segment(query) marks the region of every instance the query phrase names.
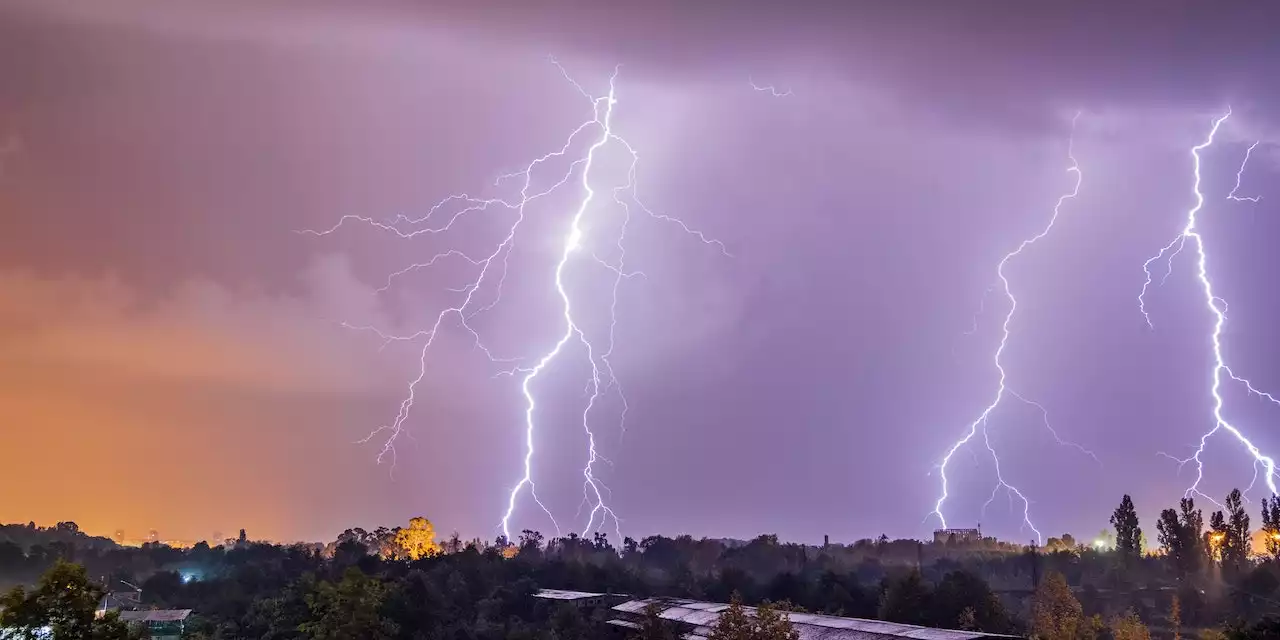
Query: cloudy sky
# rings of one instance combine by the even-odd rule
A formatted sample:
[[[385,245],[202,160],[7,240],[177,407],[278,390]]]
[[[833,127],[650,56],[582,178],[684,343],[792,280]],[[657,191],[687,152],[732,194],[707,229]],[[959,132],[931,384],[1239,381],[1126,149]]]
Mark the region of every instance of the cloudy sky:
[[[611,363],[629,410],[611,387],[589,416],[602,459],[595,468],[624,532],[747,537],[765,531],[798,540],[924,535],[934,528],[941,456],[993,399],[999,376],[991,360],[1009,304],[993,286],[1000,257],[1042,229],[1073,182],[1066,152],[1072,121],[1083,185],[1048,236],[1010,263],[1006,272],[1019,302],[1004,360],[1010,388],[1043,406],[1058,435],[1097,454],[1057,444],[1036,407],[1007,398],[987,425],[1004,477],[1030,499],[1030,516],[1044,534],[1092,535],[1127,491],[1148,523],[1196,478],[1159,453],[1188,457],[1212,422],[1211,322],[1188,250],[1147,299],[1152,328],[1137,308],[1144,261],[1177,235],[1193,202],[1191,149],[1229,104],[1234,111],[1204,158],[1202,226],[1216,293],[1230,303],[1223,354],[1261,389],[1280,389],[1270,242],[1280,236],[1274,43],[1262,5],[1164,3],[1087,8],[995,2],[787,3],[788,9],[724,3],[489,3],[484,9],[440,3],[188,3],[7,0],[0,7],[0,522],[75,520],[92,531],[159,529],[165,537],[198,538],[243,527],[261,537],[327,539],[348,526],[396,525],[417,514],[469,536],[495,536],[526,452],[521,378],[501,371],[536,364],[566,328],[554,278],[569,223],[583,195],[580,159],[595,128],[532,173],[531,194],[572,179],[526,208],[498,299],[496,274],[478,292],[470,324],[501,363],[491,363],[453,316],[441,325],[394,454],[377,461],[386,432],[361,445],[369,431],[393,421],[417,372],[422,339],[385,344],[362,325],[401,335],[429,328],[479,268],[455,258],[387,282],[388,275],[451,248],[481,258],[497,249],[517,214],[500,206],[465,216],[455,230],[408,239],[353,222],[317,237],[344,217],[420,217],[449,194],[517,199],[521,178],[494,181],[557,149],[592,113],[592,105],[549,59],[553,55],[588,94],[603,95],[618,64],[613,130],[634,146],[642,202],[723,243],[725,251],[633,207],[623,246],[630,277],[619,288]],[[530,387],[536,399],[533,470],[539,496],[566,531],[580,528],[589,360],[572,341]],[[616,263],[623,208],[602,196],[584,211],[584,242],[564,273],[575,316],[593,345],[608,342],[613,273],[590,258]],[[1025,541],[1021,507],[997,493],[992,458],[978,439],[952,457],[947,522]],[[1228,385],[1225,414],[1265,451],[1280,455],[1280,409]],[[1216,497],[1253,479],[1252,456],[1221,433],[1208,442],[1203,490]],[[627,183],[627,153],[617,141],[602,149],[590,180],[600,195]],[[518,495],[511,528],[555,529],[526,491]],[[1245,149],[1258,140],[1239,192],[1260,202],[1228,201]]]

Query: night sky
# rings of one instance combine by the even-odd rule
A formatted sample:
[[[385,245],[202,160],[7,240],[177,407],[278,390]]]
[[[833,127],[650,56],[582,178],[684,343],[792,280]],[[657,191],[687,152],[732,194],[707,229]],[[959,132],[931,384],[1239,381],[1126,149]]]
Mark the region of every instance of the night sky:
[[[1055,442],[1035,407],[1014,401],[994,412],[988,429],[1005,477],[1031,500],[1031,517],[1045,535],[1093,536],[1128,492],[1153,538],[1155,514],[1181,497],[1195,475],[1159,453],[1187,457],[1212,424],[1210,315],[1186,251],[1165,283],[1148,294],[1149,329],[1137,307],[1144,261],[1177,235],[1193,202],[1191,150],[1230,104],[1234,112],[1204,156],[1201,223],[1216,293],[1230,303],[1223,344],[1234,371],[1264,390],[1280,390],[1280,309],[1273,300],[1280,234],[1279,45],[1265,3],[930,3],[539,3],[300,3],[7,0],[0,9],[0,522],[73,520],[92,532],[160,530],[163,537],[196,539],[245,527],[253,537],[327,540],[349,526],[395,525],[424,514],[442,531],[493,538],[525,452],[520,377],[502,376],[454,322],[435,343],[393,466],[364,435],[394,418],[417,367],[419,343],[387,345],[342,323],[409,333],[428,326],[472,274],[463,262],[414,272],[379,294],[389,274],[443,250],[492,251],[511,212],[484,213],[450,234],[407,241],[354,224],[322,238],[297,231],[330,228],[344,216],[420,216],[448,194],[511,195],[493,180],[559,147],[592,108],[549,60],[553,55],[586,91],[603,95],[618,64],[615,128],[638,150],[640,191],[647,205],[723,242],[729,257],[670,223],[636,214],[626,234],[627,265],[646,273],[621,285],[612,364],[630,405],[623,432],[614,395],[591,418],[622,533],[746,537],[769,531],[800,542],[929,534],[941,456],[991,400],[999,378],[991,360],[1008,305],[994,286],[999,259],[1046,225],[1058,197],[1072,188],[1067,150],[1072,114],[1082,186],[1051,232],[1007,267],[1019,303],[1004,361],[1010,388],[1042,405],[1060,436],[1097,453],[1099,462]],[[575,180],[527,211],[499,304],[475,323],[494,353],[536,361],[565,329],[552,277],[581,188]],[[581,525],[585,359],[571,349],[539,379],[534,477],[539,495],[568,531]],[[1033,536],[1002,493],[982,512],[995,485],[990,456],[977,440],[952,458],[948,522],[1023,542]],[[1225,413],[1269,455],[1280,455],[1280,407],[1227,386]],[[607,325],[609,272],[579,255],[567,282],[585,328],[599,336]],[[1252,456],[1222,433],[1209,440],[1202,490],[1216,497],[1253,479]],[[555,532],[526,492],[511,525]],[[596,174],[606,190],[627,180],[617,147]],[[1259,140],[1240,187],[1258,203],[1227,200],[1246,149]],[[585,237],[591,251],[615,249],[607,223]],[[590,214],[614,224],[619,210],[602,201]],[[754,91],[748,79],[792,94]]]

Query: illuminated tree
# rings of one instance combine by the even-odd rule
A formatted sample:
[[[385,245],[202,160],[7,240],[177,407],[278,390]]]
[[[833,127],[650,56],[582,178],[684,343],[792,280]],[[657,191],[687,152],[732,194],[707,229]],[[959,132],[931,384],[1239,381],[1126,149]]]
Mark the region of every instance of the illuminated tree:
[[[1079,640],[1087,626],[1081,604],[1072,594],[1064,576],[1056,572],[1051,572],[1044,577],[1036,591],[1032,604],[1032,636],[1038,640]]]
[[[1070,533],[1064,535],[1060,538],[1056,537],[1050,537],[1045,544],[1045,550],[1050,553],[1063,552],[1073,552],[1077,550],[1078,543]]]
[[[721,613],[709,635],[707,640],[751,640],[754,636],[754,624],[750,616],[746,612],[737,594],[735,592],[727,609]]]
[[[408,528],[399,530],[395,535],[396,545],[407,558],[415,560],[439,553],[441,548],[435,541],[435,535],[434,528],[430,521],[423,517],[415,517],[410,520]]]
[[[799,640],[799,632],[791,625],[788,615],[780,609],[768,603],[764,603],[757,607],[754,616],[748,615],[738,596],[735,592],[729,606],[720,616],[709,635],[707,640]]]
[[[783,609],[766,602],[757,607],[755,619],[756,625],[756,633],[753,640],[799,640],[799,632],[793,627],[787,614]]]
[[[1122,615],[1112,620],[1110,627],[1112,640],[1150,640],[1151,636],[1149,631],[1139,618],[1133,609],[1129,609]]]

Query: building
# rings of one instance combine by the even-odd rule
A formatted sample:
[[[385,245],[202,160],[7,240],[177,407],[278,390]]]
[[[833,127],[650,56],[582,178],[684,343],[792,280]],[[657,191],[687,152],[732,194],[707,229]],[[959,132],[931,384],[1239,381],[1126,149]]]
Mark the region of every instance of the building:
[[[179,610],[150,610],[120,611],[119,616],[120,620],[131,626],[146,628],[151,640],[177,640],[182,637],[186,620],[193,610],[187,609]]]
[[[980,542],[982,539],[980,528],[975,528],[971,529],[939,529],[934,531],[934,544],[961,543],[971,543]]]
[[[629,595],[596,593],[549,589],[542,589],[534,596],[540,599],[570,604],[579,609],[590,609],[615,605],[630,599]]]
[[[975,640],[1018,637],[969,631],[938,629],[874,620],[804,613],[789,613],[788,617],[802,640],[892,640],[900,638],[919,640]],[[612,618],[606,622],[627,634],[640,627],[650,604],[658,607],[660,617],[673,623],[681,637],[686,640],[706,640],[722,613],[728,608],[728,604],[669,598],[628,600],[611,608]],[[744,607],[749,615],[754,615],[754,607]]]
[[[133,610],[141,607],[141,591],[118,591],[107,593],[100,602],[98,610],[102,612],[117,610]]]
[[[178,640],[182,636],[186,620],[193,610],[188,609],[171,610],[151,609],[144,609],[141,601],[142,591],[136,588],[132,591],[110,592],[104,596],[95,612],[95,617],[101,617],[110,612],[117,612],[120,620],[133,627],[145,627],[150,638],[154,640]],[[134,586],[125,582],[127,586]]]

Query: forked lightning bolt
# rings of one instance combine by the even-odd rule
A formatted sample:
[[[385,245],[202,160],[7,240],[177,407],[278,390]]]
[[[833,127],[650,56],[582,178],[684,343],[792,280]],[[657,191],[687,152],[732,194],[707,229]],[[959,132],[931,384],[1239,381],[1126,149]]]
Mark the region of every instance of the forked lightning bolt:
[[[1261,452],[1223,413],[1225,401],[1220,391],[1227,380],[1237,383],[1250,393],[1258,395],[1276,404],[1280,404],[1274,396],[1258,390],[1250,381],[1235,374],[1227,363],[1222,346],[1222,333],[1226,320],[1227,304],[1215,294],[1209,274],[1204,241],[1197,228],[1198,216],[1204,205],[1205,198],[1201,190],[1201,152],[1211,146],[1221,126],[1232,114],[1229,107],[1226,113],[1215,119],[1205,140],[1192,148],[1194,204],[1187,213],[1185,224],[1180,234],[1143,265],[1146,278],[1138,298],[1139,307],[1149,327],[1154,326],[1146,309],[1145,297],[1152,283],[1151,263],[1164,258],[1167,267],[1166,276],[1172,271],[1172,260],[1191,242],[1196,256],[1196,275],[1204,295],[1204,302],[1214,320],[1211,341],[1214,363],[1212,367],[1210,391],[1213,400],[1212,413],[1214,421],[1213,427],[1201,436],[1198,446],[1190,457],[1182,459],[1161,453],[1179,462],[1179,468],[1194,461],[1196,467],[1196,479],[1185,491],[1186,496],[1197,495],[1219,504],[1201,491],[1199,487],[1204,474],[1204,464],[1200,457],[1211,437],[1224,429],[1249,451],[1254,460],[1254,485],[1259,467],[1265,472],[1264,480],[1272,494],[1277,494],[1275,461]],[[1250,153],[1257,143],[1249,148],[1237,174],[1237,182],[1228,198],[1239,201],[1258,201],[1254,199],[1235,196]]]
[[[520,172],[501,176],[495,184],[517,177],[522,182],[518,197],[478,199],[464,194],[448,196],[420,218],[399,216],[390,221],[347,215],[330,229],[310,232],[322,236],[336,231],[347,222],[360,222],[402,238],[447,233],[463,217],[491,209],[512,211],[514,215],[500,243],[484,256],[473,256],[453,248],[390,274],[382,291],[403,275],[448,259],[460,260],[476,270],[475,276],[460,287],[448,289],[462,299],[440,311],[430,327],[404,336],[372,327],[351,327],[371,331],[383,338],[383,346],[396,341],[422,341],[418,369],[393,421],[372,431],[361,443],[386,433],[377,461],[390,456],[394,467],[396,440],[406,433],[406,424],[414,405],[418,388],[428,372],[428,352],[449,322],[467,332],[474,345],[492,362],[514,362],[512,358],[500,358],[487,348],[472,323],[476,316],[495,307],[500,302],[508,268],[509,258],[529,205],[567,185],[578,174],[581,194],[569,218],[568,227],[551,280],[561,308],[563,328],[556,341],[529,366],[516,365],[497,374],[519,376],[523,402],[524,455],[520,474],[510,493],[500,526],[508,542],[512,540],[511,522],[521,494],[527,491],[561,535],[560,524],[535,492],[534,474],[537,397],[534,384],[571,345],[581,346],[591,370],[588,386],[589,397],[580,417],[587,441],[586,462],[582,470],[584,503],[589,509],[584,536],[612,520],[616,534],[621,538],[620,521],[607,502],[608,490],[596,475],[596,463],[604,459],[597,450],[590,417],[601,397],[612,389],[618,394],[622,408],[620,420],[625,421],[628,405],[615,376],[612,362],[619,290],[624,280],[644,273],[626,270],[624,240],[634,207],[657,220],[676,224],[685,232],[729,255],[724,245],[674,218],[651,210],[639,198],[637,176],[639,153],[613,129],[617,68],[611,76],[606,96],[593,96],[569,76],[563,66],[552,60],[563,76],[591,105],[591,117],[570,132],[563,146],[528,163]],[[599,152],[612,142],[630,156],[625,185],[612,187],[613,201],[623,214],[611,261],[587,247],[585,221],[600,209],[593,184]],[[597,348],[580,325],[578,308],[565,282],[566,273],[583,254],[613,274],[612,295],[606,306],[610,326],[604,349]],[[548,188],[534,189],[534,172],[546,163],[573,158]],[[576,157],[572,155],[589,135],[589,146]]]
[[[993,459],[997,482],[992,495],[983,506],[984,511],[1002,488],[1011,497],[1016,496],[1023,504],[1023,526],[1032,530],[1039,541],[1042,535],[1030,518],[1030,501],[1024,493],[1005,479],[998,454],[990,441],[987,427],[992,414],[1008,396],[1035,407],[1042,413],[1045,425],[1053,435],[1057,443],[1074,447],[1097,460],[1093,453],[1076,444],[1062,440],[1049,424],[1044,407],[1014,392],[1007,384],[1007,375],[1002,358],[1010,337],[1010,328],[1017,309],[1017,300],[1013,293],[1005,271],[1010,261],[1051,232],[1056,223],[1064,204],[1078,195],[1083,176],[1074,155],[1074,131],[1078,112],[1072,121],[1072,134],[1068,141],[1068,157],[1070,164],[1067,171],[1075,177],[1071,191],[1059,197],[1047,224],[1039,233],[1023,241],[1012,251],[1004,256],[998,264],[997,275],[1003,292],[1009,306],[1001,326],[1001,337],[993,358],[995,368],[998,373],[998,384],[994,398],[968,426],[963,436],[950,447],[939,466],[941,481],[941,493],[932,512],[940,521],[943,528],[947,527],[943,506],[949,496],[947,469],[953,455],[980,434],[985,447]]]

